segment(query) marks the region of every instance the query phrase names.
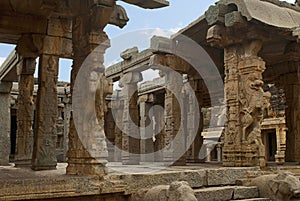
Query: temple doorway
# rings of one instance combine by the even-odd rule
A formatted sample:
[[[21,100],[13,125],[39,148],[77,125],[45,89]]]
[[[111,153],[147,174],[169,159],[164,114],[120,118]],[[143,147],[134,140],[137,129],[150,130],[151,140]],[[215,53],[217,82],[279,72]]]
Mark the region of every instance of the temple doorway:
[[[276,130],[274,129],[269,129],[271,130],[266,130],[262,131],[262,136],[263,142],[265,146],[266,154],[266,160],[269,161],[275,161],[275,157],[277,149],[276,132]]]

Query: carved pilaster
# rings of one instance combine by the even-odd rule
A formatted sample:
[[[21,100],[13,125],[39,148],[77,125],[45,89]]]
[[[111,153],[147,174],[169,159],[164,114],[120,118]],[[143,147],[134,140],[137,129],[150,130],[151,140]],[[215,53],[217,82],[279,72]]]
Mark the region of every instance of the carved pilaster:
[[[0,134],[1,132],[0,139],[0,165],[8,165],[9,161],[10,149],[10,115],[10,103],[11,105],[10,98],[10,93],[12,85],[12,83],[10,82],[0,82],[0,106],[1,104],[0,111]]]
[[[17,123],[16,151],[14,161],[16,167],[31,166],[32,153],[33,149],[33,123],[34,103],[33,99],[34,83],[34,73],[36,65],[36,62],[34,58],[24,58],[20,71],[18,88],[19,92],[18,97]]]
[[[223,151],[223,164],[226,166],[258,166],[265,167],[265,148],[262,143],[261,134],[261,123],[263,119],[263,111],[268,105],[270,94],[263,91],[262,86],[263,86],[262,75],[265,69],[265,63],[257,54],[261,47],[261,41],[254,41],[243,46],[244,47],[234,46],[225,48],[225,86],[227,113],[225,132],[225,145]]]
[[[122,88],[122,93],[124,101],[123,115],[123,119],[122,152],[122,164],[139,164],[140,158],[140,141],[139,118],[138,98],[137,83],[142,81],[142,77],[141,73],[137,72],[129,72],[122,77],[120,81],[120,86],[124,88]]]
[[[104,71],[103,60],[103,55],[105,51],[109,46],[109,41],[106,34],[102,31],[107,24],[113,11],[114,1],[106,1],[104,2],[100,2],[93,6],[90,6],[91,10],[73,18],[72,32],[73,54],[73,65],[71,75],[71,93],[73,93],[75,81],[79,71],[88,55],[91,54],[89,62],[87,66],[90,80],[83,84],[87,84],[85,93],[92,97],[97,92],[94,92],[91,86],[98,81]],[[88,125],[79,125],[83,130],[76,130],[74,119],[74,114],[72,114],[70,122],[68,161],[67,174],[76,175],[97,175],[102,176],[106,174],[107,170],[106,166],[108,153],[107,152],[107,146],[105,141],[104,126],[104,116],[103,111],[97,111],[97,120],[93,119]],[[81,117],[83,122],[87,120],[94,109],[95,102],[92,101],[84,105],[77,106],[79,110],[84,111],[85,115]],[[87,98],[82,93],[78,101],[86,102]],[[97,96],[103,97],[104,90],[98,90]],[[103,80],[100,79],[99,85],[103,88]],[[80,140],[79,134],[85,138]],[[103,4],[108,3],[107,5],[100,5]],[[83,10],[88,8],[80,8]],[[101,106],[104,106],[102,102]]]

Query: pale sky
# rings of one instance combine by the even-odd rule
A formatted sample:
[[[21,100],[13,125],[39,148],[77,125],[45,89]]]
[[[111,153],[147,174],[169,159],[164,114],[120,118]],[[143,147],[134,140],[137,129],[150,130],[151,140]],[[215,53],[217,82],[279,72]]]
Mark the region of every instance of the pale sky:
[[[107,50],[107,54],[105,56],[105,64],[108,65],[120,60],[118,55],[121,51],[134,46],[138,46],[140,50],[143,49],[148,48],[150,39],[152,35],[158,35],[167,36],[183,28],[201,16],[207,10],[209,6],[214,4],[217,0],[169,0],[171,6],[163,8],[151,10],[147,9],[144,9],[121,2],[122,1],[117,1],[117,3],[123,6],[126,10],[130,20],[126,26],[122,29],[111,25],[108,25],[105,29],[111,41],[111,48]],[[59,80],[69,81],[70,76],[71,64],[71,60],[60,59],[60,65]],[[0,44],[0,65],[14,48],[14,45]],[[290,3],[294,3],[294,0],[286,0]]]

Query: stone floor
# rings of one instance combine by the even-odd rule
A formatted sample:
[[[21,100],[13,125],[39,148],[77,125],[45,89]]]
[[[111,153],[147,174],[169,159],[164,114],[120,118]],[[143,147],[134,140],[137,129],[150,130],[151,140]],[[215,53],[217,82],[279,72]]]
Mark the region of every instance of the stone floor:
[[[123,165],[120,163],[108,163],[108,175],[103,178],[92,176],[70,176],[65,174],[67,163],[59,163],[56,170],[42,171],[33,171],[30,169],[25,169],[15,168],[12,163],[10,166],[0,166],[0,200],[21,200],[30,199],[41,200],[46,198],[50,198],[54,199],[70,197],[75,198],[80,196],[117,195],[127,196],[139,190],[140,189],[162,184],[169,184],[174,181],[188,181],[192,188],[200,188],[212,186],[225,186],[236,185],[236,181],[242,178],[247,178],[260,175],[263,172],[257,167],[237,167],[233,168],[227,167],[222,167],[220,163],[211,163],[189,164],[186,166],[178,166],[164,167],[162,163],[143,163],[140,165]],[[279,166],[278,169],[288,170],[293,169],[300,170],[300,166]],[[276,169],[273,165],[272,170]]]

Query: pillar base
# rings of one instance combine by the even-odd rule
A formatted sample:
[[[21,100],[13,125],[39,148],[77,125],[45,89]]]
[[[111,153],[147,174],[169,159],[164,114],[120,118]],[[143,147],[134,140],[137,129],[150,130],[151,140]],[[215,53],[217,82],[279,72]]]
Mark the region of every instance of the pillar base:
[[[50,170],[56,170],[57,168],[56,169],[57,164],[55,163],[56,164],[53,164],[49,165],[51,164],[43,165],[32,165],[31,169],[35,171]]]
[[[223,157],[223,166],[228,167],[247,167],[258,166],[262,166],[263,161],[260,160],[262,160],[259,156],[258,145],[253,144],[251,145],[245,145],[233,146],[235,145],[229,146],[224,146]]]
[[[15,158],[14,165],[15,163],[15,167],[22,168],[31,168],[32,164],[31,163],[31,159],[17,160]]]
[[[68,165],[66,169],[66,174],[69,175],[73,175],[98,176],[102,177],[106,175],[108,172],[106,165],[107,164],[107,160],[105,160],[101,161],[92,159],[92,160],[88,162],[86,161],[90,159],[77,159],[73,161],[68,160]]]

